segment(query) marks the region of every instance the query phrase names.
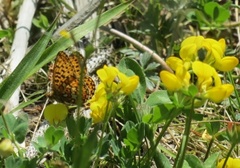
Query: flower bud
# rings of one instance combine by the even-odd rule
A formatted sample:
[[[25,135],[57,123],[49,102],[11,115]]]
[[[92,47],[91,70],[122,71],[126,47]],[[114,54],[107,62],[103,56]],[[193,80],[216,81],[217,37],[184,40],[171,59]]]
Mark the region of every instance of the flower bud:
[[[2,139],[0,143],[0,156],[5,157],[7,157],[13,153],[14,153],[14,151],[12,143],[10,139]]]

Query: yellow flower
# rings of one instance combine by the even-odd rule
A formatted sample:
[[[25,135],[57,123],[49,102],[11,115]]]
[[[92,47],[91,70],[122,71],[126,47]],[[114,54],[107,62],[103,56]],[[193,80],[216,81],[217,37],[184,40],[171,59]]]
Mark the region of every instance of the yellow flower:
[[[176,70],[178,67],[183,65],[185,68],[186,69],[188,70],[191,66],[191,62],[183,62],[183,60],[177,57],[173,56],[169,57],[166,61],[166,62],[172,70],[176,71]]]
[[[226,46],[225,39],[215,40],[210,38],[206,38],[206,39],[202,36],[192,36],[187,38],[181,43],[180,56],[182,58],[183,62],[193,62],[198,60],[206,63],[212,66],[218,70],[226,72],[231,70],[239,63],[238,59],[232,56],[230,57],[224,57],[225,49],[226,51]]]
[[[204,37],[202,36],[193,36],[186,38],[181,44],[180,54],[179,52],[181,59],[182,57],[183,61],[187,61],[187,62],[191,61],[195,61],[197,56],[197,52],[199,49],[204,47]]]
[[[215,62],[221,61],[220,60],[224,55],[224,54],[226,47],[225,40],[223,39],[219,39],[221,40],[217,41],[213,39],[208,38],[204,40],[204,42],[208,47],[208,54],[207,54],[205,59],[202,61],[211,65]]]
[[[128,77],[124,74],[123,73],[119,73],[118,76],[120,81],[118,85],[118,86],[124,94],[128,95],[134,91],[137,87],[139,82],[139,77],[135,75],[130,77]]]
[[[107,95],[105,89],[105,85],[102,83],[100,83],[97,88],[93,97],[89,100],[91,112],[90,115],[92,117],[93,121],[93,123],[98,123],[104,121],[107,108],[107,102],[108,104]]]
[[[218,103],[227,98],[231,95],[234,89],[232,85],[230,84],[223,84],[222,85],[221,80],[217,73],[215,69],[210,66],[209,65],[199,61],[195,61],[192,66],[193,71],[196,75],[198,77],[197,82],[197,86],[204,97],[216,103]]]
[[[107,104],[108,102],[106,98],[107,97],[102,97],[98,99],[98,100],[91,103],[90,106],[91,111],[90,116],[92,117],[93,121],[93,123],[97,123],[102,122],[104,121],[107,108]]]
[[[178,79],[176,75],[164,70],[160,72],[160,76],[161,80],[168,91],[176,91],[182,88],[182,84],[180,80]]]
[[[197,87],[198,87],[200,92],[203,91],[208,90],[206,89],[213,85],[214,82],[212,77],[213,77],[215,73],[215,69],[210,66],[209,65],[199,61],[195,61],[194,63],[193,61],[192,68],[193,72],[195,73],[198,78],[197,79]]]
[[[223,57],[226,49],[226,44],[224,39],[216,40],[209,38],[205,38],[202,36],[192,36],[185,39],[181,44],[181,48],[179,52],[180,58],[176,57],[169,57],[166,61],[170,68],[174,69],[174,74],[164,70],[160,72],[160,77],[162,82],[168,91],[177,91],[181,89],[185,89],[192,84],[196,85],[198,89],[198,96],[204,98],[197,104],[201,104],[205,99],[209,99],[214,102],[218,103],[222,101],[230,96],[234,89],[231,84],[222,84],[221,80],[216,70],[224,71],[224,72],[232,70],[239,63],[238,59],[232,56]],[[190,72],[192,75],[192,71],[197,77],[197,79],[193,75],[191,79]]]
[[[62,104],[63,103],[60,103],[56,104],[52,104],[47,106],[44,111],[44,116],[47,121],[51,124],[56,124],[56,125],[60,123],[62,121],[66,119],[68,113],[68,109],[67,109],[66,105]]]
[[[195,61],[199,60],[206,63],[210,65],[216,66],[221,63],[221,59],[223,58],[226,47],[225,41],[224,39],[220,39],[219,41],[209,38],[206,38],[206,39],[202,36],[192,36],[187,38],[181,43],[180,56],[183,60],[185,62]]]
[[[189,85],[190,78],[190,74],[186,69],[184,66],[179,64],[179,65],[176,69],[175,74],[173,74],[169,72],[164,70],[160,72],[160,77],[164,85],[168,91],[176,91],[184,87],[187,88]]]
[[[96,123],[103,122],[106,117],[105,117],[111,109],[114,103],[118,103],[118,99],[123,95],[127,95],[131,93],[137,88],[139,81],[139,77],[135,75],[130,77],[127,76],[119,71],[117,68],[113,67],[104,66],[103,68],[97,71],[97,73],[101,81],[96,90],[94,95],[91,100],[89,100],[91,112],[91,117],[93,118],[93,122]]]
[[[229,157],[226,164],[225,168],[240,168],[240,159],[236,158]],[[217,167],[218,168],[222,168],[222,167],[224,163],[225,159],[226,158],[222,159],[218,162]]]
[[[105,65],[103,69],[98,70],[97,73],[100,79],[106,86],[106,88],[105,88],[108,93],[110,92],[113,94],[118,94],[117,92],[121,91],[125,94],[127,95],[131,93],[135,90],[138,85],[139,81],[139,77],[135,75],[130,77],[127,76],[119,71],[117,68],[113,67],[109,67]]]
[[[90,103],[94,101],[96,101],[103,96],[107,96],[106,95],[105,85],[102,83],[100,83],[97,87],[97,88],[93,96],[88,102]]]
[[[60,30],[60,35],[66,38],[70,38],[71,36],[71,35],[68,31],[64,30],[62,30],[61,32]]]
[[[103,65],[105,66],[101,69],[97,71],[97,75],[98,75],[101,81],[109,87],[110,87],[116,78],[119,72],[119,70],[117,68],[113,67],[109,67],[105,65]]]

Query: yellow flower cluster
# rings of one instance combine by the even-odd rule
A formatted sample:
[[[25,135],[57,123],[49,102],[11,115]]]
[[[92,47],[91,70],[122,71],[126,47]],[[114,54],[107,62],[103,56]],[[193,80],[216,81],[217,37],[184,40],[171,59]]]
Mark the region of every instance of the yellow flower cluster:
[[[91,112],[91,114],[90,114],[92,118],[94,123],[98,123],[104,121],[106,115],[113,105],[113,103],[117,102],[117,99],[122,96],[131,94],[137,87],[139,82],[139,77],[135,75],[130,77],[127,76],[119,71],[117,68],[113,67],[104,66],[103,68],[97,71],[97,75],[98,75],[101,81],[96,90],[94,95],[91,100],[89,100]]]
[[[201,97],[209,99],[214,102],[218,103],[230,96],[234,89],[231,84],[222,84],[221,80],[216,70],[225,72],[230,71],[238,64],[238,58],[231,56],[224,56],[226,48],[225,40],[221,39],[218,41],[209,38],[205,38],[201,36],[191,36],[183,41],[181,45],[180,53],[180,58],[176,57],[169,57],[165,62],[173,69],[175,73],[173,74],[167,71],[160,71],[160,77],[164,85],[168,91],[177,91],[183,89],[187,89],[191,84],[195,84],[199,91]],[[197,77],[197,81],[191,82],[191,75],[192,71]]]

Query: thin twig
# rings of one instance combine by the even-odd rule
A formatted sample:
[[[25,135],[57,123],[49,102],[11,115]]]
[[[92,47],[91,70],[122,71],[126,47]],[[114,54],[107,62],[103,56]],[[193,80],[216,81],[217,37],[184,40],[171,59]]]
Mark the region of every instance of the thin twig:
[[[148,52],[156,62],[160,63],[164,69],[172,73],[174,72],[172,70],[161,57],[152,50],[146,46],[129,36],[115,29],[111,28],[111,29],[107,27],[103,26],[101,27],[100,28],[100,29],[107,32],[115,35],[129,42],[139,49],[143,51]]]
[[[33,138],[36,133],[38,129],[38,127],[41,121],[43,114],[44,110],[46,107],[49,101],[49,99],[48,97],[43,107],[39,117],[38,116],[38,121],[37,122],[32,136],[31,143],[33,139]]]

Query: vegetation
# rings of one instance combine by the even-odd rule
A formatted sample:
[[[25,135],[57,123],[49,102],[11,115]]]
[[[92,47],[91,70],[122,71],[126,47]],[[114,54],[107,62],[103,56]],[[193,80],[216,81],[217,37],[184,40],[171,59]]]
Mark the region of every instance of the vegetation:
[[[239,111],[240,102],[239,91],[239,76],[238,43],[240,35],[239,26],[239,5],[228,1],[221,2],[209,0],[178,0],[114,1],[108,2],[102,0],[97,12],[97,17],[91,18],[69,30],[65,28],[58,35],[54,34],[63,20],[69,21],[76,12],[71,6],[59,0],[40,1],[33,20],[33,25],[30,31],[29,51],[13,71],[3,79],[0,85],[0,103],[1,109],[0,128],[0,165],[7,168],[14,167],[110,167],[159,167],[163,168],[174,167],[178,168],[235,167],[239,166],[239,144],[240,140]],[[97,75],[99,80],[96,84],[96,89],[92,98],[84,103],[84,90],[78,89],[78,97],[75,105],[63,102],[55,104],[46,95],[48,83],[49,63],[53,61],[59,51],[69,50],[73,51],[77,41],[91,33],[93,34],[89,43],[85,48],[85,59],[80,63],[81,73],[83,77],[85,63],[97,53],[105,48],[112,49],[111,56],[106,58],[115,66],[101,64],[89,76]],[[7,14],[9,26],[1,25],[0,35],[2,47],[0,59],[6,61],[6,57],[11,54],[10,49],[13,44],[16,29],[17,15],[21,5],[20,1],[12,1],[3,13]],[[5,104],[19,86],[23,87],[19,106],[13,109],[4,109]],[[31,131],[29,114],[23,112],[16,115],[18,110],[23,111],[36,111],[39,106],[41,113],[38,117],[38,122]],[[46,126],[41,136],[35,134],[39,124]],[[84,88],[84,78],[80,76],[78,88]],[[30,156],[28,143],[31,144],[36,153]],[[89,118],[84,115],[87,108],[89,112]],[[96,32],[100,34],[100,39],[96,38]],[[63,8],[69,9],[67,13]],[[43,115],[45,120],[40,120]],[[23,142],[27,145],[22,147]],[[64,82],[69,82],[70,78]]]

